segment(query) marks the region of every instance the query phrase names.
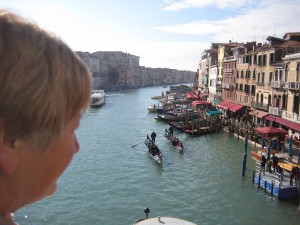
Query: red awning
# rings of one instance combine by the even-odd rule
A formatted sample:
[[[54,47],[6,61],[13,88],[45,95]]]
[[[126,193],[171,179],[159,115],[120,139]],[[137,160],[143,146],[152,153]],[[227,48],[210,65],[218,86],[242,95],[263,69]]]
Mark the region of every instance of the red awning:
[[[259,127],[255,129],[256,132],[261,135],[273,136],[282,135],[286,135],[288,132],[282,129],[273,127]]]
[[[239,110],[244,107],[244,106],[240,104],[236,104],[229,108],[230,111],[235,112]]]
[[[298,123],[293,122],[283,118],[275,116],[269,115],[264,118],[270,121],[272,121],[285,126],[295,130],[298,131],[300,131],[300,124]]]
[[[189,99],[198,99],[198,96],[191,92],[187,92],[186,94],[186,98]]]
[[[202,94],[201,93],[199,97],[201,97],[199,98],[205,97],[209,96],[207,95],[209,94],[203,93]]]
[[[280,124],[293,129],[297,131],[300,131],[300,124],[290,121],[289,120],[278,117],[277,117],[275,122],[279,123]]]
[[[192,104],[194,106],[208,104],[212,104],[206,101],[203,101],[199,100],[197,101],[193,101]]]
[[[277,120],[278,117],[271,115],[269,115],[265,117],[266,120],[273,121],[273,122]]]
[[[227,101],[222,101],[218,106],[226,110],[235,105],[237,104]]]

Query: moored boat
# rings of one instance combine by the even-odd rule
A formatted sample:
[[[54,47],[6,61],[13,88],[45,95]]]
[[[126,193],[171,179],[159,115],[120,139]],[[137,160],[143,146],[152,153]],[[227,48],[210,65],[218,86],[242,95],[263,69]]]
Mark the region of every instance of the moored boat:
[[[91,95],[90,106],[91,107],[98,107],[102,106],[105,102],[106,101],[105,94],[104,90],[93,90]]]

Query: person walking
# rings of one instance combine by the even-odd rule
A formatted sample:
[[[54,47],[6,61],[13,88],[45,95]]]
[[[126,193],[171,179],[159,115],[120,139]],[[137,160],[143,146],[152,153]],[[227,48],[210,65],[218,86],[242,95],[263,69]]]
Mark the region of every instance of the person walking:
[[[156,133],[153,131],[151,135],[151,139],[153,144],[155,143]]]

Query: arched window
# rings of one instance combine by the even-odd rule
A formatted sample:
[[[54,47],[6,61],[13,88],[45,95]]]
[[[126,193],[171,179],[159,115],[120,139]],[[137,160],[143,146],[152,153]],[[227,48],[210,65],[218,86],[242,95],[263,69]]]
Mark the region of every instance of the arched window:
[[[275,79],[273,80],[278,81],[278,70],[276,70],[275,73]]]
[[[279,80],[282,81],[282,78],[283,72],[284,71],[280,70],[279,75]]]
[[[269,93],[268,98],[268,105],[271,105],[271,95]]]
[[[272,107],[276,107],[277,97],[277,95],[275,95],[273,96]]]
[[[264,97],[262,93],[260,97],[260,102],[263,103],[263,97]]]
[[[278,96],[278,98],[276,98],[276,107],[279,108],[280,106],[281,100],[281,96]]]

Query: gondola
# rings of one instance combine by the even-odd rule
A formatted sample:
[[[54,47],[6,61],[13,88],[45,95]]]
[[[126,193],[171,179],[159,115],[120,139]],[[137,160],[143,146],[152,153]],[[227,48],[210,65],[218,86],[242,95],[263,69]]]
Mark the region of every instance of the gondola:
[[[175,150],[179,152],[183,153],[183,143],[175,136],[171,136],[168,130],[166,128],[165,131],[165,136],[169,141]]]
[[[148,135],[147,136],[147,137],[145,141],[145,144],[148,148],[148,152],[151,157],[156,163],[161,164],[162,164],[162,154],[157,145],[151,141]]]

